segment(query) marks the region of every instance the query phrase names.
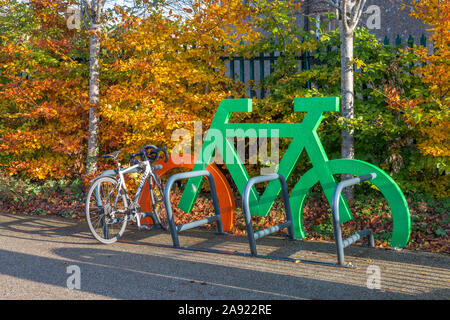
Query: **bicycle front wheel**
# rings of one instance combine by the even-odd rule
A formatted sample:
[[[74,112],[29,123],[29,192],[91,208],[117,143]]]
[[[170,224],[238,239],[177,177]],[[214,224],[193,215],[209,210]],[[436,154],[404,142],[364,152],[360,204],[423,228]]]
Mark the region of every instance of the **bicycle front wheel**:
[[[120,192],[118,181],[111,177],[103,177],[96,180],[91,186],[88,192],[86,200],[86,218],[91,232],[97,240],[105,244],[110,244],[116,242],[122,235],[125,230],[127,222],[127,200],[124,194]]]

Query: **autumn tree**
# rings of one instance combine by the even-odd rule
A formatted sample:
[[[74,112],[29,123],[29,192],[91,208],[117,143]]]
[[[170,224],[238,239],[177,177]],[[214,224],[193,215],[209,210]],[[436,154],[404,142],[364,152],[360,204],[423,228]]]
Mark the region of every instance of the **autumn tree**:
[[[422,20],[427,25],[431,27],[429,31],[433,32],[430,38],[433,48],[432,52],[425,47],[418,47],[416,51],[422,59],[422,66],[416,70],[422,77],[423,82],[429,86],[430,95],[422,95],[423,102],[429,104],[429,106],[419,110],[426,113],[424,119],[417,119],[418,123],[422,122],[424,125],[421,131],[424,139],[419,145],[424,155],[431,155],[435,157],[450,157],[450,150],[448,147],[450,116],[450,100],[449,96],[450,90],[450,52],[449,48],[450,40],[450,5],[449,1],[431,0],[426,1],[413,1],[413,10],[411,15]],[[430,107],[430,103],[434,107]]]
[[[0,96],[1,135],[0,139],[1,161],[10,173],[41,179],[81,173],[85,166],[86,155],[92,164],[95,155],[121,148],[131,152],[144,143],[169,142],[173,128],[190,126],[192,120],[202,120],[206,129],[220,101],[228,97],[243,95],[241,87],[225,76],[224,58],[237,52],[242,40],[249,42],[258,36],[253,32],[248,21],[254,11],[251,7],[235,0],[221,1],[193,1],[191,8],[186,8],[187,16],[168,11],[163,7],[152,7],[143,14],[142,10],[135,11],[120,7],[113,8],[114,12],[106,12],[110,21],[99,34],[82,30],[78,31],[67,28],[67,7],[77,3],[73,1],[34,0],[23,2],[1,2],[5,7],[5,15],[1,17],[5,29],[0,45],[0,65],[1,73]],[[97,40],[104,49],[100,60],[92,62],[92,56],[98,53]],[[12,22],[26,13],[23,25]],[[89,14],[93,20],[94,6],[89,6]],[[93,138],[92,131],[97,131],[98,143]]]
[[[90,104],[89,113],[89,136],[87,149],[86,172],[88,175],[97,171],[98,141],[99,127],[98,110],[100,99],[100,85],[99,80],[100,58],[100,52],[101,44],[100,35],[102,31],[103,12],[106,0],[81,0],[82,13],[87,15],[88,19],[87,25],[90,35],[90,63],[89,86],[89,100]]]
[[[450,114],[450,102],[449,98],[450,86],[450,68],[449,64],[450,56],[449,46],[450,40],[450,5],[447,1],[432,0],[412,1],[409,6],[412,16],[419,19],[429,26],[431,47],[417,46],[410,50],[417,54],[419,59],[416,63],[414,73],[418,75],[422,82],[421,88],[417,88],[413,97],[406,97],[399,89],[392,86],[385,86],[386,100],[390,108],[401,111],[405,122],[418,131],[417,146],[424,160],[421,164],[424,170],[425,164],[433,165],[438,176],[428,180],[437,194],[441,196],[448,196],[448,185],[449,181],[448,168],[448,159],[450,155],[449,140]]]
[[[343,117],[348,120],[352,120],[354,117],[354,50],[354,31],[364,10],[366,0],[327,0],[328,3],[336,9],[338,13],[341,39],[341,43],[340,47],[341,53],[341,93],[342,97],[341,108]],[[354,130],[346,128],[342,132],[342,141],[341,148],[342,158],[349,159],[354,159]],[[347,198],[353,198],[353,188],[347,188],[344,192]],[[352,176],[343,175],[344,180]]]
[[[2,29],[0,44],[0,162],[10,175],[18,174],[37,179],[58,178],[82,172],[85,153],[83,152],[86,139],[86,122],[88,92],[84,76],[87,71],[83,63],[88,54],[82,37],[67,28],[65,13],[72,1],[32,0],[34,1],[4,1],[0,3],[3,13],[0,17]]]
[[[104,44],[108,53],[102,71],[110,84],[100,110],[102,119],[123,136],[122,145],[127,151],[133,151],[137,146],[151,143],[170,142],[173,130],[180,128],[193,129],[192,122],[199,119],[207,130],[220,101],[231,96],[238,97],[245,95],[241,87],[225,76],[225,58],[236,53],[243,41],[248,43],[258,38],[258,34],[253,31],[248,21],[254,9],[238,0],[198,0],[192,2],[192,8],[185,8],[186,16],[163,8],[151,8],[144,18],[123,13],[121,26],[105,40]]]

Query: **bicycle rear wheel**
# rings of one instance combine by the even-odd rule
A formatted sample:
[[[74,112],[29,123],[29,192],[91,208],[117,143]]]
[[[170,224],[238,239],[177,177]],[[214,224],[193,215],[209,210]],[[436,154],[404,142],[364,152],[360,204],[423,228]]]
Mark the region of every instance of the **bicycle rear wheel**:
[[[127,222],[127,200],[124,194],[119,194],[119,184],[117,180],[111,177],[103,177],[96,180],[91,186],[88,192],[86,200],[86,218],[91,232],[97,240],[105,244],[110,244],[116,242],[122,235],[125,230]]]

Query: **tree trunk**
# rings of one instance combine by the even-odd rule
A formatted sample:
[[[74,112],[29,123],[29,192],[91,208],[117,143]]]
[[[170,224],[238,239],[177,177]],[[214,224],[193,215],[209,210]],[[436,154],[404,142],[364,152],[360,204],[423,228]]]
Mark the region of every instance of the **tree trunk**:
[[[346,119],[350,120],[354,118],[354,74],[353,51],[353,32],[346,32],[341,20],[341,30],[340,34],[341,42],[341,82],[342,104],[342,116]],[[345,159],[354,159],[354,131],[351,129],[344,129],[342,132],[341,157]],[[353,188],[346,188],[343,193],[349,201],[354,198]],[[352,175],[342,175],[342,179],[352,178]]]
[[[99,121],[97,111],[99,104],[100,87],[99,84],[99,67],[100,41],[99,36],[100,30],[99,25],[94,24],[91,26],[90,47],[90,70],[89,95],[90,99],[89,120],[89,134],[87,156],[87,161],[86,172],[88,175],[97,171],[97,160],[99,147],[98,143]]]

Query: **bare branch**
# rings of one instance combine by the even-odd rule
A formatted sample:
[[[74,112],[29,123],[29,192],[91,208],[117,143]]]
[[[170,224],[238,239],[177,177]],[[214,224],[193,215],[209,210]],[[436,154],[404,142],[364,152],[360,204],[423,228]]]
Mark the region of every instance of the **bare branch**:
[[[350,26],[351,30],[353,31],[358,23],[364,10],[365,4],[366,4],[366,0],[358,0],[355,6],[352,11]]]
[[[326,0],[323,2],[326,2],[335,8],[339,10],[341,10],[341,5],[340,0]]]
[[[324,2],[328,4],[332,7],[336,9],[339,15],[341,20],[342,20],[343,30],[347,34],[352,32],[358,23],[362,15],[366,2],[366,0],[323,0],[319,2]]]
[[[342,23],[345,34],[347,34],[351,32],[350,30],[351,30],[348,23],[348,7],[349,1],[347,0],[342,0],[342,9],[341,7],[342,15]]]
[[[97,0],[95,1],[96,3],[95,13],[96,15],[95,24],[97,24],[101,22],[101,19],[103,11],[106,1],[107,0]]]

